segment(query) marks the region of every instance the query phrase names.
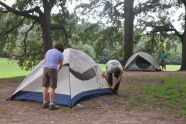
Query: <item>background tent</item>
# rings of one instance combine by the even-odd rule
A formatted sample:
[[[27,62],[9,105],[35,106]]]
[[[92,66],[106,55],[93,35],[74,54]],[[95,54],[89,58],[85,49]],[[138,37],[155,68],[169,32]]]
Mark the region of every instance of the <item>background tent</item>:
[[[128,60],[124,68],[124,70],[129,71],[159,71],[161,70],[158,62],[154,57],[147,53],[143,52],[138,52],[140,53],[133,54]]]
[[[102,95],[106,94],[111,93],[110,88],[109,90],[107,82],[105,79],[102,75],[102,72],[93,59],[90,57],[85,53],[79,50],[69,48],[64,50],[64,64],[63,68],[59,71],[58,76],[58,82],[56,92],[55,101],[54,99],[55,104],[71,106],[73,106],[78,103],[86,100],[92,98]],[[43,61],[36,66],[28,76],[24,79],[20,85],[13,94],[11,98],[13,100],[25,100],[29,101],[42,102],[42,89],[43,67]]]

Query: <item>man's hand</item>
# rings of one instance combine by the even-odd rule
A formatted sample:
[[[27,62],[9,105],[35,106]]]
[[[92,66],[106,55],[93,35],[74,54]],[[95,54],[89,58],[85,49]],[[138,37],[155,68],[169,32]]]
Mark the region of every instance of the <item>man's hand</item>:
[[[108,88],[111,88],[113,86],[109,84],[108,83]]]
[[[58,67],[57,71],[61,70],[59,69]]]
[[[60,60],[59,68],[57,69],[58,71],[62,68],[63,64],[63,59]]]

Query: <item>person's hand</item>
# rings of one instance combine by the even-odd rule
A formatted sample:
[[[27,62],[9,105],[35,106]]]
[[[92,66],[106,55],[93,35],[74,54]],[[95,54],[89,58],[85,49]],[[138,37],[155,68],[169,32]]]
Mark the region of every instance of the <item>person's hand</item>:
[[[61,69],[62,68],[58,68],[57,71],[60,71]]]
[[[114,88],[113,84],[110,88],[113,89],[114,89]]]
[[[108,88],[111,88],[112,87],[109,83],[108,86]]]

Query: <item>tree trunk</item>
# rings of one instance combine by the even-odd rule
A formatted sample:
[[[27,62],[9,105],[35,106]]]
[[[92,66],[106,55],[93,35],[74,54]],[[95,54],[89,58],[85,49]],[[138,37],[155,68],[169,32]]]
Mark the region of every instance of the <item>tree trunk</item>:
[[[44,49],[44,53],[46,53],[46,51],[52,48],[52,43],[51,28],[51,13],[50,4],[46,1],[45,0],[43,1],[44,13],[39,16],[39,20],[40,18],[39,22],[41,26],[42,31],[43,45]]]
[[[124,26],[124,54],[123,65],[125,65],[127,61],[131,56],[133,53],[133,32],[134,34],[133,29],[134,15],[133,8],[134,0],[125,0],[124,3],[124,19],[125,17]]]
[[[186,70],[186,30],[183,35],[182,42],[182,57],[181,68],[180,69],[181,71]]]
[[[181,38],[182,41],[182,61],[180,70],[182,70],[180,71],[186,70],[186,2],[184,1],[185,2],[181,1],[184,3],[185,11],[185,20],[184,18],[185,23],[184,34],[183,32],[182,39]]]
[[[47,24],[49,23],[45,20],[44,19],[42,25],[41,23],[42,35],[43,41],[44,53],[46,53],[46,51],[52,48],[52,42],[51,31],[50,24]]]

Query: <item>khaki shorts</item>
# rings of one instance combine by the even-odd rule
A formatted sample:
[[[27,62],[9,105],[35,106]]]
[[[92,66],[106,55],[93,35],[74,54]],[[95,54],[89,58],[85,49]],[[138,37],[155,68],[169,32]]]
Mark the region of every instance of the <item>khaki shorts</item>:
[[[46,66],[43,70],[43,84],[41,84],[45,87],[49,87],[50,85],[50,88],[55,88],[53,89],[57,88],[57,70],[52,68],[47,68]]]

